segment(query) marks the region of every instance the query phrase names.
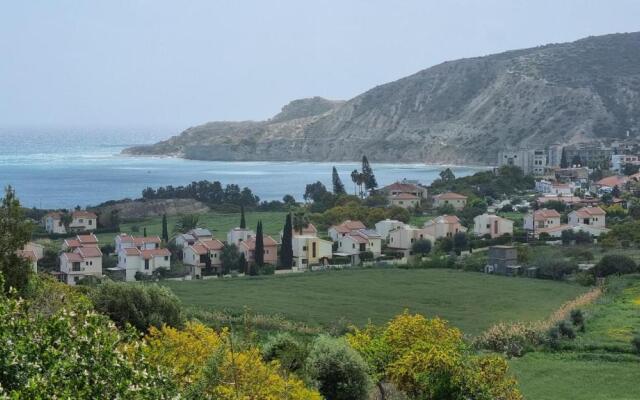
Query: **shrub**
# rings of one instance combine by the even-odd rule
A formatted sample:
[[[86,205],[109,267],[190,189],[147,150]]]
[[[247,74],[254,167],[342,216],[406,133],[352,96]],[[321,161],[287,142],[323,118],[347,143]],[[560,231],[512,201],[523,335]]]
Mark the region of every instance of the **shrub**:
[[[582,333],[585,329],[585,320],[583,312],[579,309],[575,309],[571,311],[570,316],[571,321],[575,327],[576,326]]]
[[[290,334],[285,332],[270,336],[262,347],[262,356],[264,360],[268,362],[278,360],[283,368],[291,372],[297,373],[303,369],[305,360],[308,354],[306,347]]]
[[[577,270],[577,265],[574,263],[566,260],[555,258],[550,258],[545,260],[538,265],[538,276],[544,279],[548,279],[559,280],[563,279],[566,275],[570,274]]]
[[[635,353],[640,355],[640,334],[636,334],[632,339],[631,342],[633,349]]]
[[[605,277],[614,274],[628,274],[637,271],[637,265],[633,259],[623,255],[612,254],[610,255],[606,255],[595,265],[595,274],[599,277]]]
[[[583,286],[593,286],[596,282],[594,274],[590,271],[580,271],[575,274],[575,279],[577,283]]]
[[[179,299],[167,288],[152,284],[147,285],[126,283],[107,282],[102,284],[90,293],[90,297],[96,309],[107,315],[120,327],[125,327],[128,323],[141,332],[145,331],[151,326],[160,327],[164,325],[178,327],[182,326],[184,320]]]
[[[361,252],[359,258],[360,256],[360,261],[364,262],[373,260],[373,253],[370,251],[363,251],[365,252]]]
[[[256,267],[258,268],[258,275],[273,275],[275,272],[275,266],[271,264],[264,264],[264,265],[260,267]]]
[[[432,245],[430,240],[426,239],[422,239],[415,241],[412,245],[411,250],[412,248],[413,253],[423,255],[423,256],[427,254],[431,251]]]
[[[345,339],[338,339],[325,336],[320,336],[313,342],[311,350],[306,362],[309,376],[316,384],[320,393],[327,399],[338,400],[364,400],[368,398],[371,381],[367,373],[368,368],[361,356],[346,343]]]
[[[574,339],[576,336],[573,326],[569,322],[565,321],[560,321],[557,326],[558,326],[558,329],[561,336],[570,339]]]

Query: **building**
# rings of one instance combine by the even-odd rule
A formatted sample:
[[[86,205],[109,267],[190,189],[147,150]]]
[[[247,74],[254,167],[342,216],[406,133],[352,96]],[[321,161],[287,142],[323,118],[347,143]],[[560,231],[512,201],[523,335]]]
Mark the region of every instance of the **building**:
[[[517,250],[514,246],[490,246],[488,252],[487,264],[485,267],[485,272],[490,273],[504,275],[518,275],[520,268],[518,265]]]
[[[427,198],[427,188],[417,183],[410,182],[410,181],[405,180],[391,184],[380,189],[381,193],[385,194],[390,204],[404,208],[414,208],[421,205],[422,201]]]
[[[466,205],[467,200],[467,196],[456,193],[450,192],[439,194],[433,197],[434,202],[433,207],[435,208],[439,208],[446,205],[451,205],[455,210],[459,210],[463,209]]]
[[[137,273],[147,275],[151,275],[159,268],[165,268],[169,269],[171,266],[170,260],[171,254],[169,250],[161,247],[161,240],[159,236],[143,237],[137,237],[123,233],[115,237],[115,250],[118,258],[117,267],[109,270],[124,272],[124,279],[127,281],[135,281]]]
[[[427,233],[425,229],[415,227],[407,225],[403,225],[394,229],[389,232],[388,247],[391,249],[401,251],[407,256],[412,255],[412,247],[415,242],[419,240],[428,240],[433,244],[435,241],[435,237]]]
[[[64,282],[70,285],[76,285],[81,279],[91,277],[102,278],[102,253],[98,247],[81,247],[69,252],[63,252],[60,256],[60,266],[59,279]]]
[[[277,265],[278,260],[277,251],[278,244],[271,236],[265,235],[263,236],[264,252],[264,264]],[[238,247],[240,252],[244,254],[245,258],[248,263],[255,263],[255,249],[256,241],[255,237],[249,237],[248,239],[241,241]]]
[[[328,235],[334,242],[339,240],[340,238],[345,236],[353,231],[361,230],[367,227],[360,221],[355,221],[347,220],[338,225],[331,226],[328,230]]]
[[[405,225],[403,222],[396,220],[387,219],[380,221],[375,224],[375,230],[380,234],[383,239],[388,242],[389,238],[389,232],[394,229],[401,227]]]
[[[577,210],[573,211],[569,213],[569,225],[576,225],[581,224],[604,228],[606,224],[606,212],[599,207],[584,207]]]
[[[43,224],[45,231],[51,234],[66,234],[66,229],[64,223],[62,219],[62,213],[58,212],[51,212],[47,213],[43,219]]]
[[[44,257],[44,248],[43,246],[33,242],[29,242],[25,244],[21,250],[18,250],[17,255],[30,261],[32,269],[32,271],[37,273],[38,269],[38,261]]]
[[[293,268],[298,269],[306,269],[315,265],[328,264],[332,258],[332,249],[333,243],[330,241],[321,239],[316,236],[311,234],[306,235],[294,235],[292,238],[293,260]]]
[[[614,187],[618,187],[619,190],[623,191],[626,187],[627,182],[629,182],[629,177],[625,176],[614,175],[612,176],[606,177],[600,180],[595,183],[595,190],[602,192],[610,192]]]
[[[306,227],[303,228],[301,232],[298,230],[293,229],[292,232],[292,236],[299,236],[297,235],[306,236],[312,236],[317,237],[318,230],[317,229],[313,224],[309,223]],[[280,234],[280,238],[282,242],[283,232],[281,229]]]
[[[364,252],[371,252],[375,258],[381,256],[382,242],[382,238],[376,231],[365,229],[360,229],[351,231],[338,239],[337,254],[342,255],[357,256]],[[358,260],[354,258],[353,262],[357,262]]]
[[[79,210],[72,212],[71,217],[71,221],[68,227],[70,230],[77,231],[94,231],[97,227],[97,216],[95,213],[86,211]]]
[[[533,231],[537,234],[541,233],[549,229],[559,227],[561,224],[560,220],[561,216],[556,210],[543,208],[535,211],[525,216],[524,221],[524,229]]]
[[[536,201],[541,206],[548,202],[553,201],[561,202],[570,205],[582,204],[587,205],[591,205],[598,204],[599,200],[596,198],[590,197],[592,198],[587,197],[581,198],[577,196],[558,196],[548,195],[538,197]]]
[[[227,244],[233,244],[239,246],[241,242],[245,241],[252,238],[255,238],[255,232],[249,229],[237,227],[230,230],[227,234]]]
[[[621,173],[623,169],[626,164],[635,165],[640,165],[640,157],[636,155],[624,154],[613,154],[611,157],[611,169],[617,173]]]
[[[486,214],[479,215],[474,218],[474,234],[481,237],[487,235],[488,235],[492,238],[496,238],[506,234],[513,235],[513,221],[496,215],[484,213]]]
[[[588,183],[589,177],[589,172],[588,168],[584,167],[580,167],[578,168],[558,168],[554,169],[554,176],[556,181],[563,183],[573,183],[578,186],[582,187],[586,187]]]
[[[604,165],[609,166],[611,158],[613,154],[613,149],[598,142],[587,142],[566,146],[564,147],[565,157],[570,166],[575,166],[588,167],[592,168],[596,167],[600,167]]]
[[[533,175],[540,176],[544,174],[547,163],[547,151],[539,149],[518,149],[514,150],[504,150],[499,152],[498,157],[498,166],[518,166],[527,175]]]
[[[423,226],[424,233],[436,239],[444,237],[451,237],[457,233],[461,233],[466,232],[466,228],[462,226],[458,217],[453,215],[443,215],[425,222]]]
[[[194,244],[187,246],[183,249],[183,263],[188,266],[190,275],[194,278],[200,278],[202,275],[202,268],[212,268],[215,272],[220,273],[222,269],[222,264],[221,255],[224,245],[221,241],[213,238],[204,238],[201,240],[197,240]]]
[[[574,191],[574,187],[569,183],[562,183],[543,179],[535,181],[535,190],[539,192],[539,193],[560,196],[571,196]]]
[[[93,234],[87,234],[83,235],[78,235],[74,238],[69,238],[64,240],[62,246],[62,251],[71,251],[81,247],[98,247],[98,238]]]

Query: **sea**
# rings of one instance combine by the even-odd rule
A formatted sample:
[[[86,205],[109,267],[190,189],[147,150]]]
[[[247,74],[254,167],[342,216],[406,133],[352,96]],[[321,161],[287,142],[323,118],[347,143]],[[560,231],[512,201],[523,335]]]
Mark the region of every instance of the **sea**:
[[[123,149],[130,146],[153,143],[169,137],[169,133],[154,129],[18,128],[0,128],[0,186],[12,185],[23,206],[49,209],[81,207],[96,205],[104,201],[126,198],[140,198],[143,188],[170,185],[177,186],[200,180],[219,181],[223,184],[236,184],[242,187],[248,187],[263,200],[278,200],[289,193],[301,202],[307,184],[320,181],[331,189],[332,166],[336,167],[348,191],[355,190],[349,174],[360,167],[359,162],[239,162],[187,160],[173,157],[131,156],[121,154]],[[379,185],[383,186],[402,179],[417,180],[424,184],[430,184],[444,168],[450,167],[456,176],[466,176],[485,169],[481,167],[416,164],[371,163]]]

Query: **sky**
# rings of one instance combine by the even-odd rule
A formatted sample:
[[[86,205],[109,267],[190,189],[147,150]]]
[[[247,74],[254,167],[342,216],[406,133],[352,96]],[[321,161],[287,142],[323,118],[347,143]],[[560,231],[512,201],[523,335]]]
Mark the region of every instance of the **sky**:
[[[640,0],[452,0],[442,1],[314,0],[228,1],[98,0],[88,1],[66,0],[0,0],[0,126],[149,127],[178,130],[212,120],[266,119],[278,112],[283,105],[296,98],[321,96],[332,99],[349,99],[379,84],[392,81],[444,61],[545,44],[572,41],[586,36],[640,30]]]

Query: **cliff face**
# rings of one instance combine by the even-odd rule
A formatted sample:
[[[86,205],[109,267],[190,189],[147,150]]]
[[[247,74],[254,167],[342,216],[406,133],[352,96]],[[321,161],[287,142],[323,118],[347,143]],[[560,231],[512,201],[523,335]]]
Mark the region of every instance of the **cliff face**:
[[[131,154],[171,154],[189,158],[209,160],[358,160],[364,153],[373,161],[411,162],[495,163],[498,150],[510,146],[543,146],[555,143],[571,143],[595,140],[608,140],[625,136],[627,129],[634,135],[640,134],[637,123],[640,118],[640,32],[586,38],[572,43],[557,44],[443,63],[402,79],[376,87],[346,102],[334,102],[319,98],[297,100],[284,107],[281,113],[268,121],[254,122],[215,122],[188,129],[178,136],[154,145],[128,149]]]

